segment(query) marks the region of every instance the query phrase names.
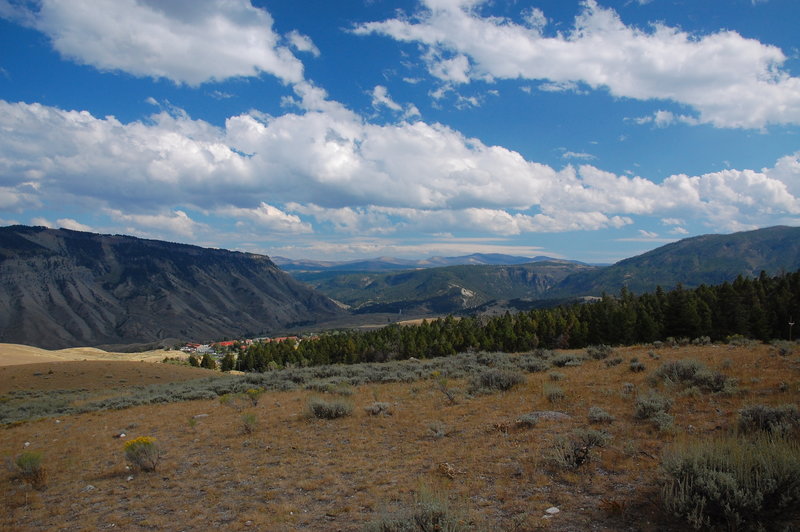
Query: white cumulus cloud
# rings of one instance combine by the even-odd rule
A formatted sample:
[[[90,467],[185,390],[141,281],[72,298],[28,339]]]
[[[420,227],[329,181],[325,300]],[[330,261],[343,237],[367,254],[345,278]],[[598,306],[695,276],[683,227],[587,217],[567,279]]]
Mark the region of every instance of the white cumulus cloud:
[[[220,129],[174,109],[157,113],[145,122],[124,123],[112,117],[98,118],[85,111],[67,111],[43,105],[0,101],[0,209],[12,213],[26,205],[93,204],[115,220],[145,232],[160,229],[182,237],[209,230],[206,225],[193,220],[187,211],[192,209],[280,233],[303,234],[325,226],[341,232],[376,234],[412,229],[432,234],[473,232],[500,235],[610,228],[633,224],[635,216],[653,216],[675,226],[690,219],[719,231],[753,227],[800,213],[797,186],[800,166],[797,153],[780,159],[772,169],[734,169],[694,176],[678,174],[656,182],[641,176],[618,175],[588,164],[557,169],[529,160],[508,148],[487,145],[444,125],[421,121],[382,125],[369,123],[308,83],[296,86],[301,111],[272,117],[254,112],[233,116]]]
[[[595,0],[585,0],[572,29],[549,36],[544,33],[546,18],[540,10],[526,12],[527,26],[499,17],[482,17],[476,7],[489,0],[422,0],[424,7],[412,16],[360,24],[352,30],[358,34],[383,34],[399,41],[420,43],[424,49],[422,57],[432,75],[449,83],[466,83],[478,79],[510,79],[545,80],[542,90],[574,90],[579,83],[595,89],[605,88],[614,96],[645,100],[656,99],[673,101],[692,107],[698,114],[696,121],[722,127],[761,128],[770,124],[800,124],[800,79],[781,69],[788,58],[778,47],[743,37],[735,31],[721,31],[705,35],[693,34],[655,22],[648,30],[626,25],[612,9],[603,7]]]
[[[179,84],[198,85],[207,82],[268,73],[287,83],[300,82],[303,77],[303,66],[273,30],[273,19],[266,10],[254,7],[248,0],[40,0],[36,10],[13,9],[7,3],[0,16],[12,17],[45,33],[50,39],[54,48],[63,56],[101,70],[122,71],[141,77],[164,78]],[[314,53],[316,49],[308,38],[295,32],[288,35],[289,43],[297,49]]]

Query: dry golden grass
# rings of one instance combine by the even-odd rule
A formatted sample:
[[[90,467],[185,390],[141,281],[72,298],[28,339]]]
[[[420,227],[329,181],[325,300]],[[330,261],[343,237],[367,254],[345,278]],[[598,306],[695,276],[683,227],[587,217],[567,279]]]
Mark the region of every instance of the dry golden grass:
[[[85,360],[101,360],[161,362],[165,356],[176,356],[176,352],[162,350],[158,350],[136,353],[123,353],[107,352],[93,347],[82,347],[57,350],[48,350],[25,345],[0,343],[0,366],[4,366],[50,362],[55,362]]]
[[[466,397],[466,382],[448,383],[461,391],[452,405],[433,381],[366,385],[355,388],[353,416],[330,420],[313,419],[303,415],[311,391],[267,392],[257,406],[244,409],[255,414],[259,428],[250,435],[241,431],[241,412],[210,400],[131,408],[22,423],[0,429],[0,454],[10,459],[26,449],[42,452],[48,473],[46,490],[35,491],[6,470],[0,477],[4,496],[0,504],[0,530],[94,530],[112,528],[123,530],[358,530],[384,513],[407,505],[422,485],[448,493],[454,504],[466,511],[473,528],[505,530],[682,530],[686,527],[666,520],[659,508],[656,486],[661,448],[675,438],[700,438],[735,426],[737,410],[747,404],[796,404],[800,396],[800,365],[797,354],[781,358],[768,346],[740,347],[710,346],[657,350],[661,360],[650,360],[647,347],[616,349],[625,362],[608,369],[602,361],[588,360],[582,366],[560,368],[565,399],[553,406],[543,393],[548,373],[529,374],[525,384],[503,393]],[[633,417],[635,394],[622,394],[623,383],[632,383],[639,392],[647,389],[646,377],[664,361],[691,357],[740,381],[740,393],[732,395],[680,395],[677,390],[660,389],[674,400],[675,431],[664,433]],[[607,447],[593,449],[590,461],[575,470],[562,469],[547,459],[557,437],[585,427],[606,429],[614,438]],[[156,472],[144,473],[126,470],[123,442],[138,436],[153,436],[164,453]],[[542,420],[531,429],[514,423],[522,414],[553,409],[571,416],[564,420]],[[617,418],[611,425],[590,425],[586,415],[591,406],[599,406]],[[377,400],[392,403],[391,416],[372,416],[363,409]],[[648,368],[639,374],[630,372],[627,361],[636,355]],[[551,505],[562,511],[550,519],[542,518]],[[430,430],[432,423],[445,428],[443,436]],[[0,372],[0,387],[8,386]]]

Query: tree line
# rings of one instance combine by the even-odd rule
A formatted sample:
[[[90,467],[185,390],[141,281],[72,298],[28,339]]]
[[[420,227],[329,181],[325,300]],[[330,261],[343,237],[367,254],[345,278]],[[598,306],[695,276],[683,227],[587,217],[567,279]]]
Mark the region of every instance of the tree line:
[[[471,350],[521,352],[540,348],[557,349],[582,348],[592,345],[630,345],[670,339],[691,339],[705,337],[712,341],[721,341],[738,335],[763,341],[789,338],[792,318],[800,316],[800,271],[770,277],[763,272],[757,278],[739,277],[734,281],[715,286],[702,285],[695,289],[686,289],[679,285],[668,291],[658,288],[652,293],[636,295],[624,288],[615,296],[605,294],[597,300],[492,317],[480,316],[448,317],[425,321],[417,326],[391,325],[369,332],[336,331],[297,343],[290,340],[279,343],[254,343],[235,357],[228,357],[222,368],[261,372],[289,365],[314,365],[340,363],[376,362],[397,359],[441,357]]]

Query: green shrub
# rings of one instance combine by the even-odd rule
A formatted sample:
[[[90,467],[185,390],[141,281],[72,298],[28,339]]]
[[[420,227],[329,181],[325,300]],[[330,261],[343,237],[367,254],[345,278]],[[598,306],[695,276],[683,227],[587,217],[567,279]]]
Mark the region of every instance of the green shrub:
[[[523,375],[517,372],[499,369],[489,369],[481,372],[474,376],[470,380],[470,389],[471,393],[491,393],[497,391],[506,391],[523,382],[525,379]]]
[[[761,435],[752,441],[732,436],[677,443],[667,448],[663,455],[661,464],[666,476],[662,489],[663,505],[669,513],[685,520],[695,529],[760,530],[788,530],[777,525],[789,523],[797,518],[800,505],[800,445],[799,441]]]
[[[128,462],[136,469],[144,471],[155,471],[161,456],[160,450],[154,438],[147,436],[141,436],[125,443],[124,448],[125,456]]]
[[[774,407],[763,405],[749,405],[743,408],[739,412],[738,427],[739,431],[746,434],[761,431],[778,435],[785,436],[800,429],[800,412],[796,405],[785,404],[780,406]]]
[[[35,489],[40,490],[45,488],[47,476],[46,471],[42,464],[42,453],[33,451],[26,451],[17,456],[15,461],[17,476],[22,480],[30,484]]]
[[[322,419],[334,419],[350,415],[353,409],[353,405],[350,401],[342,399],[336,399],[328,400],[318,397],[312,397],[307,404],[307,410],[310,417],[314,417]]]

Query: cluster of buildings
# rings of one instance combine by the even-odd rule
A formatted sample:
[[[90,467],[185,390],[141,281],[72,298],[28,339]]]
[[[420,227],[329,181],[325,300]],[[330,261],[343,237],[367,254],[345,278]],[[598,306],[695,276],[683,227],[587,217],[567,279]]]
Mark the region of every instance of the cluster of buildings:
[[[254,343],[259,342],[267,343],[274,342],[279,343],[290,340],[299,343],[302,339],[294,335],[293,336],[277,337],[274,338],[266,337],[247,339],[215,342],[207,344],[193,343],[187,343],[179,349],[184,353],[191,354],[202,355],[207,354],[220,356],[237,347],[243,350]]]

